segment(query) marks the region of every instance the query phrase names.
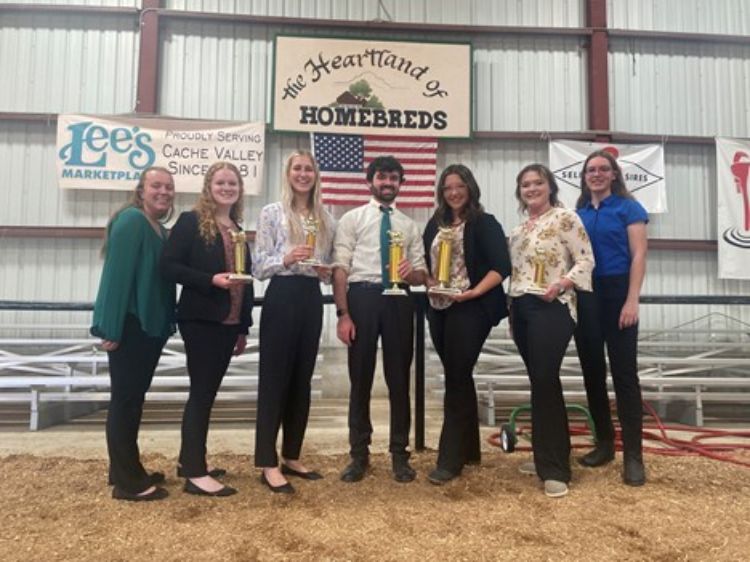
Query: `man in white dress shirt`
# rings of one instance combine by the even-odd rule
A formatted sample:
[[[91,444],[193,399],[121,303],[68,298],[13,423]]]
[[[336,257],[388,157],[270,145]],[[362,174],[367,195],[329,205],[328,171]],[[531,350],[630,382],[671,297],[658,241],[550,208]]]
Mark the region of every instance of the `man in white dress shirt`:
[[[384,376],[388,387],[391,412],[389,451],[392,456],[393,475],[397,482],[411,482],[416,474],[409,464],[410,399],[409,395],[411,362],[413,355],[413,303],[409,296],[383,295],[387,282],[387,230],[399,232],[403,235],[404,257],[398,265],[398,272],[406,285],[423,285],[427,274],[421,233],[414,221],[393,206],[403,181],[404,173],[401,163],[391,155],[373,159],[367,170],[367,184],[373,196],[370,202],[343,215],[339,223],[334,242],[333,287],[338,319],[337,336],[348,348],[348,364],[351,387],[348,419],[351,461],[340,476],[344,482],[357,482],[363,478],[368,466],[372,429],[369,404],[375,368],[378,337],[382,339]]]

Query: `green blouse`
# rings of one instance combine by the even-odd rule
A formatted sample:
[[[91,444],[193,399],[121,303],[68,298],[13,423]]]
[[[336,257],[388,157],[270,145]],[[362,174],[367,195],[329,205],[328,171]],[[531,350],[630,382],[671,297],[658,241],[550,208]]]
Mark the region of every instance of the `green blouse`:
[[[162,279],[159,272],[159,263],[167,232],[161,226],[161,236],[157,234],[141,211],[133,206],[122,211],[112,222],[108,231],[106,256],[93,315],[92,335],[116,342],[120,342],[126,314],[131,314],[138,318],[142,330],[149,336],[167,339],[175,331],[174,316],[176,293],[175,285]]]

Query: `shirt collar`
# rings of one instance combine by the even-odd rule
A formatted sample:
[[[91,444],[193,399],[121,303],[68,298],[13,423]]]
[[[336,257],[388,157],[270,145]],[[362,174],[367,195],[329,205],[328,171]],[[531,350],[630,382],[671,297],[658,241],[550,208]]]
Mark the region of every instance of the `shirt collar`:
[[[379,212],[381,206],[385,206],[389,207],[392,211],[396,209],[396,201],[394,201],[389,205],[385,205],[382,203],[378,201],[377,201],[373,196],[368,203],[369,205],[375,207]]]

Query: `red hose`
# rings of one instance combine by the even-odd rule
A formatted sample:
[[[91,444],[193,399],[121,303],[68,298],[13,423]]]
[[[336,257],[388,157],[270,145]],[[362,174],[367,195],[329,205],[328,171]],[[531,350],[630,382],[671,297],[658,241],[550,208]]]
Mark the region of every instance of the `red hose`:
[[[661,443],[659,447],[648,447],[644,446],[643,450],[652,454],[667,456],[701,456],[750,468],[750,461],[742,460],[727,454],[721,454],[727,452],[750,451],[750,442],[746,443],[728,442],[717,444],[706,444],[702,441],[719,438],[724,439],[737,438],[750,440],[750,431],[733,431],[703,428],[685,425],[665,425],[649,403],[643,402],[644,408],[649,416],[655,420],[653,424],[644,425],[643,440]],[[570,425],[570,436],[591,436],[588,426],[584,425]],[[488,441],[492,446],[501,447],[501,432],[495,432],[488,437]],[[669,436],[667,431],[677,431],[695,434],[689,440]],[[516,435],[531,439],[530,426],[520,427],[516,426]],[[615,432],[615,442],[617,450],[622,450],[621,432],[620,427],[616,425]],[[531,446],[516,446],[514,450],[525,451],[531,451]],[[590,448],[590,444],[574,444],[572,448]]]

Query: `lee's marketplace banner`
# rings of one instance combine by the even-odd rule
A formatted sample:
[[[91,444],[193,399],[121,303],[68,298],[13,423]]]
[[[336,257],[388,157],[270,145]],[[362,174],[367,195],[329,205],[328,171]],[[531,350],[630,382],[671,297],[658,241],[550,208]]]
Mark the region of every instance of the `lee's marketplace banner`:
[[[274,66],[273,125],[274,130],[325,133],[433,137],[468,137],[471,133],[471,45],[467,43],[431,43],[338,39],[281,35],[275,38]]]
[[[750,279],[750,140],[716,138],[717,160],[717,182],[718,194],[717,201],[718,259],[718,277],[725,279]]]
[[[560,140],[549,142],[549,156],[550,168],[558,182],[560,199],[567,208],[575,208],[575,204],[581,192],[580,187],[581,179],[580,175],[583,163],[590,153],[597,150],[605,150],[615,156],[623,172],[628,189],[649,213],[667,213],[666,186],[664,176],[664,154],[663,145],[655,144],[633,145],[597,143],[576,141]]]
[[[216,161],[227,161],[236,165],[242,176],[246,194],[255,195],[260,194],[264,160],[264,123],[215,122],[67,114],[58,116],[56,161],[59,187],[67,189],[132,190],[143,170],[151,166],[163,166],[173,174],[177,192],[201,192],[205,172]]]

